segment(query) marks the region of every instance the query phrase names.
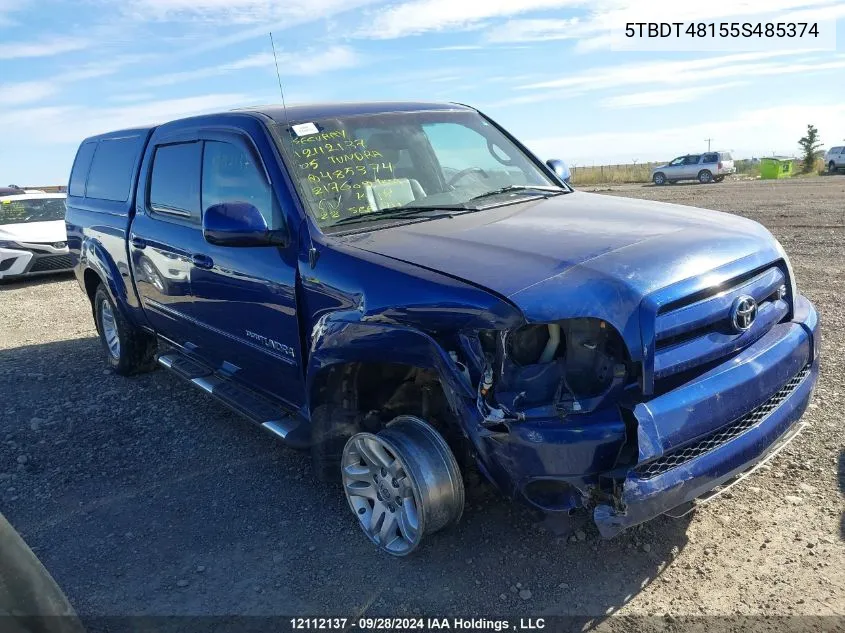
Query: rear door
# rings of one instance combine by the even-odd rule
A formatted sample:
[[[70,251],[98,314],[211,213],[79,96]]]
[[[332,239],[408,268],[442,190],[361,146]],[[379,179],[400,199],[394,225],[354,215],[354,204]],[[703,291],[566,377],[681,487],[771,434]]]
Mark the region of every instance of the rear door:
[[[190,306],[192,301],[190,282],[192,263],[191,257],[202,241],[200,205],[200,179],[202,144],[194,134],[177,135],[152,140],[156,144],[148,151],[139,181],[136,217],[131,225],[129,237],[129,250],[137,292],[149,321],[158,334],[180,345],[191,347],[195,329],[192,322]]]
[[[295,289],[297,272],[297,257],[295,241],[290,239],[288,246],[235,247],[213,245],[203,240],[195,245],[191,270],[192,318],[198,326],[196,334],[197,352],[216,367],[247,386],[284,400],[294,407],[305,402]],[[230,202],[249,202],[260,210],[269,228],[295,233],[287,222],[270,182],[268,172],[255,146],[246,135],[235,132],[201,130],[199,134],[204,143],[201,196],[203,210],[214,204]]]

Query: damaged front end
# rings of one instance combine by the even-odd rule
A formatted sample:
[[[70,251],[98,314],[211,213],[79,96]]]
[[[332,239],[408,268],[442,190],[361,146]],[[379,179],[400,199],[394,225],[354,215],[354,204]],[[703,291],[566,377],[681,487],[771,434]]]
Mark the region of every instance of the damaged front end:
[[[581,507],[590,510],[601,534],[606,537],[688,503],[727,484],[765,459],[795,433],[796,423],[809,403],[818,373],[818,320],[812,305],[798,294],[793,301],[794,310],[744,340],[716,362],[701,363],[694,369],[656,382],[650,394],[644,387],[648,358],[633,360],[623,339],[609,322],[592,318],[573,318],[549,324],[530,324],[508,331],[480,331],[462,338],[469,362],[477,371],[477,432],[472,436],[480,467],[503,491],[547,512],[567,512]],[[657,342],[654,364],[667,363],[693,339],[689,337],[664,346]],[[696,332],[707,345],[722,333],[716,329],[714,334]],[[772,311],[784,300],[782,290],[772,301]]]
[[[639,365],[631,360],[622,337],[609,322],[594,318],[573,318],[547,324],[530,324],[508,331],[482,331],[464,340],[475,363],[481,369],[476,403],[483,430],[480,434],[480,462],[490,477],[509,494],[523,498],[536,507],[548,512],[564,512],[601,503],[616,504],[620,496],[619,487],[627,469],[634,465],[636,457],[636,428],[631,423],[630,409],[638,402]]]

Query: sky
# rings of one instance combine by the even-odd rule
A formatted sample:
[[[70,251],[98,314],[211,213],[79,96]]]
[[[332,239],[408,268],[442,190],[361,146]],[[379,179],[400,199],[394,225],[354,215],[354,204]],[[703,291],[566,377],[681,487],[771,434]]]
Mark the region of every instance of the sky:
[[[80,0],[0,0],[0,185],[65,185],[78,142],[92,134],[207,112],[281,101],[268,32],[273,31],[287,104],[320,101],[399,100],[453,101],[472,105],[499,122],[543,159],[559,158],[577,166],[665,160],[706,149],[709,137],[713,149],[730,150],[738,157],[798,154],[797,142],[811,122],[818,128],[825,147],[845,143],[845,0],[739,0],[693,3],[668,0]],[[802,43],[802,50],[788,49],[783,41],[768,40],[748,50],[702,40],[699,50],[646,50],[641,39],[624,49],[620,34],[626,22],[673,21],[754,22],[774,16],[779,20],[818,20],[837,41]]]

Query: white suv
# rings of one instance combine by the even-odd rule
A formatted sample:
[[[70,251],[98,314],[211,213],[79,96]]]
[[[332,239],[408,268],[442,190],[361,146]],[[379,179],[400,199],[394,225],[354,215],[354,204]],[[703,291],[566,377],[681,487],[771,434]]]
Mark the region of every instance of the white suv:
[[[840,169],[845,169],[845,146],[837,146],[829,149],[825,154],[824,159],[825,165],[829,173],[834,173]]]

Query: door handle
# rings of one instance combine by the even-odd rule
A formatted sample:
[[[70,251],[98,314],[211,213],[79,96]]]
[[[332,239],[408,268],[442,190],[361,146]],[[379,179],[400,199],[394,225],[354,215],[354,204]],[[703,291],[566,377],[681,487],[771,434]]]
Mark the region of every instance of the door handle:
[[[131,243],[133,247],[139,249],[144,249],[147,245],[146,241],[139,237],[133,236],[131,239]]]
[[[200,253],[196,253],[191,256],[192,263],[196,266],[200,268],[209,269],[213,267],[213,262],[212,258],[207,255]]]

